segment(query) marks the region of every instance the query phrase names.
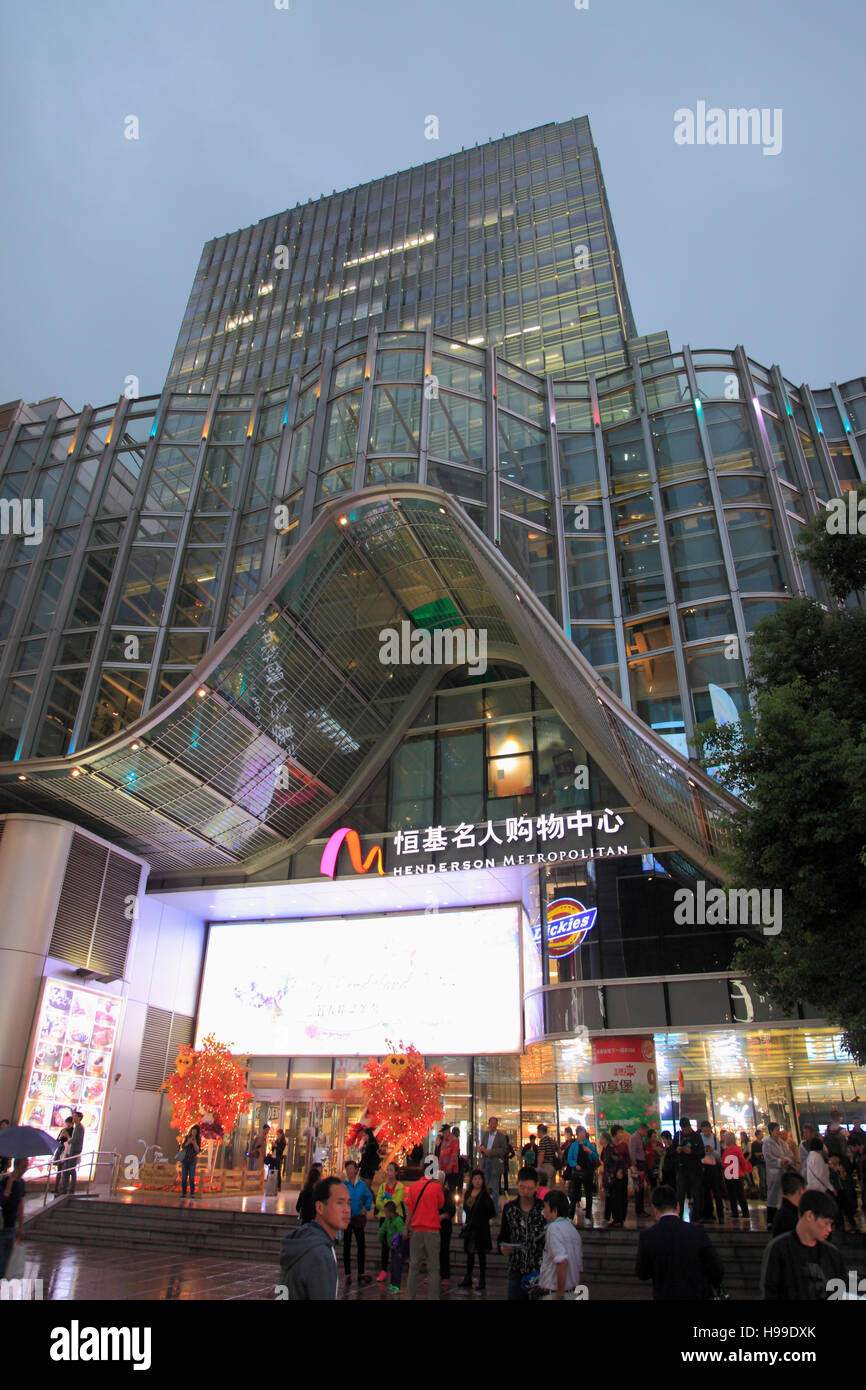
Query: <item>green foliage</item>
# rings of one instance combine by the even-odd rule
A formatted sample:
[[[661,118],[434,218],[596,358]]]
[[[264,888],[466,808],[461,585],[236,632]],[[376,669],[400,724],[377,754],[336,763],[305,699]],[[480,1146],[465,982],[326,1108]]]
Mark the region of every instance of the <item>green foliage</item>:
[[[866,613],[860,607],[828,613],[812,600],[799,598],[759,624],[754,636],[751,687],[754,698],[755,727],[702,728],[702,762],[718,769],[721,781],[744,798],[747,808],[736,824],[734,850],[728,866],[733,887],[782,889],[782,929],[779,935],[740,941],[735,966],[754,980],[760,991],[788,1011],[803,1001],[809,1016],[823,1015],[843,1029],[849,1049],[860,1065],[866,1064]],[[866,563],[866,537],[858,539]]]
[[[866,589],[866,505],[861,509],[863,532],[834,534],[828,528],[829,513],[823,510],[802,529],[798,540],[798,552],[803,559],[822,575],[833,597],[841,604],[852,591]],[[860,482],[856,489],[857,499],[866,501],[866,483]],[[846,517],[848,512],[846,495]]]

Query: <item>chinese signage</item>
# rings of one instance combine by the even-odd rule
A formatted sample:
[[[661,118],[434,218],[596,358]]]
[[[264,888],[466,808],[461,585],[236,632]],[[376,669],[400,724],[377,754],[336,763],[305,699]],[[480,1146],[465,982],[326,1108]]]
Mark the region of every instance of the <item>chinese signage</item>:
[[[628,845],[614,840],[624,826],[623,817],[607,808],[601,812],[578,812],[507,818],[497,831],[491,819],[480,825],[460,824],[455,827],[429,826],[423,829],[399,831],[393,837],[397,862],[390,872],[394,875],[425,874],[448,871],[549,863],[626,855],[630,852]],[[437,863],[413,864],[415,856],[441,856]]]
[[[98,1150],[121,1005],[120,998],[49,980],[46,984],[37,1027],[34,1056],[20,1120],[21,1124],[45,1129],[56,1134],[72,1110],[81,1111],[85,1134],[83,1156]],[[89,1167],[85,1165],[82,1175],[89,1176]]]
[[[552,901],[547,908],[547,929],[548,951],[550,958],[561,959],[575,952],[585,939],[594,926],[597,914],[596,907],[587,909],[577,899],[563,898]],[[532,926],[533,939],[537,948],[541,951],[541,931],[540,918]]]
[[[612,1124],[619,1124],[632,1133],[642,1121],[652,1128],[659,1128],[658,1088],[654,1040],[651,1036],[606,1037],[592,1040],[593,1086],[598,1131],[609,1129]]]

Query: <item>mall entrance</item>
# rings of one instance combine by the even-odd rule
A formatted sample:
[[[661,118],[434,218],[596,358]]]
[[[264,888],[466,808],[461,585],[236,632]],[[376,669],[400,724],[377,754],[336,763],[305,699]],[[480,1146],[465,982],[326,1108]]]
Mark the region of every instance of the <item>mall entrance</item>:
[[[363,1100],[354,1102],[343,1093],[324,1093],[313,1099],[285,1093],[279,1098],[261,1098],[255,1095],[246,1112],[240,1117],[232,1136],[233,1146],[240,1157],[237,1161],[245,1161],[252,1136],[260,1131],[263,1124],[270,1125],[269,1141],[272,1146],[279,1128],[284,1130],[286,1141],[284,1168],[284,1183],[296,1186],[302,1185],[311,1166],[315,1163],[321,1167],[324,1176],[342,1172],[345,1155],[345,1137],[363,1113]]]

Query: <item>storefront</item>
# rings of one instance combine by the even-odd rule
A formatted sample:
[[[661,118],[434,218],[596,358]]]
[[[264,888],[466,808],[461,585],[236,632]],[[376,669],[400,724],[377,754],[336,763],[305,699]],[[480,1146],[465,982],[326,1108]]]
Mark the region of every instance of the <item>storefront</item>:
[[[558,1132],[582,1123],[595,1135],[612,1122],[673,1128],[681,1114],[749,1132],[774,1118],[797,1135],[804,1120],[826,1124],[834,1107],[852,1122],[866,1117],[857,1097],[866,1079],[846,1058],[839,1036],[819,1020],[783,1018],[728,968],[732,934],[725,928],[668,930],[670,898],[676,883],[665,851],[535,865],[502,865],[421,875],[357,873],[290,883],[207,890],[211,916],[203,958],[195,1037],[212,1032],[249,1059],[248,1086],[254,1096],[229,1140],[232,1162],[240,1162],[263,1123],[286,1131],[286,1171],[297,1183],[314,1161],[339,1171],[347,1155],[346,1136],[364,1111],[366,1060],[411,1043],[447,1073],[443,1118],[460,1129],[462,1153],[469,1153],[489,1114],[497,1114],[517,1153],[539,1122]],[[169,895],[172,901],[201,909],[203,891]],[[546,932],[541,927],[540,894],[544,895]]]

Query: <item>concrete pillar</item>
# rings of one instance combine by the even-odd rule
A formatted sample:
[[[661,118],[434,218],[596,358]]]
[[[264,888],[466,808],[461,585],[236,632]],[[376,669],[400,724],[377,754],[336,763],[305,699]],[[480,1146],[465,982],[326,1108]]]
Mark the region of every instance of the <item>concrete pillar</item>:
[[[73,825],[43,817],[15,815],[6,817],[0,842],[0,1117],[17,1122],[16,1106],[21,1102],[20,1090],[57,908],[74,831]]]

